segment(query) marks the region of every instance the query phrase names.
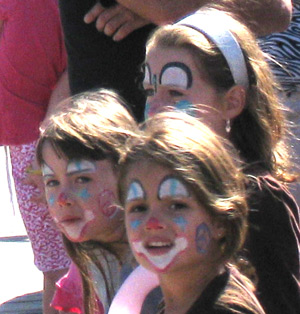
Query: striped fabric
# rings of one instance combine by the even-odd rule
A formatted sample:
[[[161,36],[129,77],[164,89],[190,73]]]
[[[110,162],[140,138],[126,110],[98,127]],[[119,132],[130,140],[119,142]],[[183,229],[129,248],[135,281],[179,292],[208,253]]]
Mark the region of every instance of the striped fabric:
[[[300,0],[293,0],[293,15],[292,20],[288,29],[281,33],[275,33],[259,39],[259,43],[263,51],[272,56],[277,62],[270,61],[270,65],[277,79],[280,83],[285,92],[289,95],[297,89],[298,84],[298,91],[300,87]]]

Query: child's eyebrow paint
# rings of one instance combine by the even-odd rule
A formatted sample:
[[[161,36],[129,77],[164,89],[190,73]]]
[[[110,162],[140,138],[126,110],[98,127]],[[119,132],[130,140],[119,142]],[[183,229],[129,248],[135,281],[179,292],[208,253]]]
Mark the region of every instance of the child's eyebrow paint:
[[[41,167],[42,171],[42,175],[45,176],[50,175],[54,175],[54,171],[46,164],[44,163]]]
[[[137,199],[145,199],[145,193],[143,188],[140,182],[136,180],[134,180],[134,181],[130,183],[129,188],[127,193],[126,202],[128,202]]]
[[[206,223],[203,223],[199,225],[196,230],[196,241],[197,251],[202,254],[204,254],[207,252],[207,248],[209,244],[211,237],[211,233]]]
[[[96,170],[96,166],[94,162],[88,160],[84,160],[84,159],[82,160],[73,160],[68,163],[67,169],[67,173],[71,173],[85,171],[94,171]]]
[[[168,177],[163,179],[159,186],[158,191],[158,198],[161,199],[164,197],[169,197],[167,196],[174,197],[188,197],[190,196],[189,192],[184,184],[179,180],[177,178],[168,176]]]

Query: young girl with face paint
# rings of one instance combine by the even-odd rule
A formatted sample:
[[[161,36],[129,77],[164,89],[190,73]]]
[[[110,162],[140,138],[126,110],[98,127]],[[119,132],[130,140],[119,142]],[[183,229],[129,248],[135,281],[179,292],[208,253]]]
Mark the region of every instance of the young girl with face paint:
[[[155,116],[147,121],[140,138],[132,141],[127,154],[121,165],[119,184],[120,199],[125,209],[125,219],[128,238],[132,251],[139,263],[158,275],[163,295],[163,307],[158,313],[264,313],[252,291],[253,286],[238,271],[231,263],[235,254],[242,245],[245,238],[248,212],[244,189],[245,177],[238,169],[238,162],[232,159],[230,145],[226,149],[222,144],[220,138],[207,127],[194,118],[177,113],[163,113]]]
[[[119,284],[121,266],[125,264],[129,252],[123,220],[123,211],[121,211],[116,198],[117,176],[116,166],[119,158],[119,150],[136,127],[136,123],[126,108],[122,100],[112,92],[104,90],[75,96],[62,103],[58,108],[42,126],[42,131],[37,148],[37,157],[41,166],[47,201],[51,215],[63,234],[68,253],[80,271],[84,290],[85,314],[94,313],[95,294],[102,302],[104,309],[99,309],[100,313],[106,310]],[[73,312],[75,307],[69,299],[71,306],[63,310]],[[80,314],[80,303],[75,312]]]
[[[258,295],[267,312],[274,314],[287,313],[297,313],[300,307],[299,278],[299,209],[285,185],[295,179],[295,175],[289,173],[288,147],[285,143],[286,127],[283,112],[276,95],[276,85],[263,54],[259,48],[254,37],[247,28],[227,13],[207,9],[190,15],[174,24],[158,28],[148,40],[145,67],[144,87],[147,97],[145,118],[161,111],[174,109],[181,110],[198,118],[223,137],[229,139],[238,151],[240,156],[247,165],[245,172],[257,179],[250,182],[248,188],[248,200],[250,209],[249,222],[250,228],[245,247],[245,254],[256,269],[258,281]]]

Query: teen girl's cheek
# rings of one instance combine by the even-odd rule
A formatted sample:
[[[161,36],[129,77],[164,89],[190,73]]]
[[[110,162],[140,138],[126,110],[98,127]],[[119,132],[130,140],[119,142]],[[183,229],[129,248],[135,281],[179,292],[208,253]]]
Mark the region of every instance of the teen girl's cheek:
[[[206,223],[201,223],[196,229],[195,240],[197,252],[200,254],[204,254],[207,253],[207,250],[212,238],[210,229]]]
[[[177,102],[176,101],[175,108],[177,110],[183,112],[193,117],[196,117],[195,105],[190,102],[191,101],[185,100],[181,100]]]
[[[105,189],[101,191],[98,197],[98,203],[100,212],[106,217],[110,219],[111,219],[120,211],[120,207],[116,205],[116,198],[114,194],[111,190]]]

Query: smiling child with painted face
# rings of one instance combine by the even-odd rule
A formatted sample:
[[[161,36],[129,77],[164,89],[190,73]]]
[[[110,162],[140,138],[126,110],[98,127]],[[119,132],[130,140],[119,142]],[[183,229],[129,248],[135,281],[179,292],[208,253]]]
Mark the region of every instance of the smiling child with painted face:
[[[84,310],[81,303],[80,286],[74,281],[71,286],[72,290],[67,298],[61,291],[62,299],[56,298],[53,306],[66,312],[72,312],[75,308],[78,313],[102,313],[106,311],[113,296],[120,284],[122,265],[126,264],[129,252],[123,219],[124,214],[118,203],[117,196],[117,164],[120,157],[120,148],[137,128],[136,122],[126,108],[124,102],[113,92],[106,90],[100,90],[75,96],[63,102],[42,126],[42,131],[37,148],[37,158],[41,166],[45,189],[46,197],[50,213],[63,235],[68,252],[83,277],[84,297]],[[98,311],[94,312],[96,298],[102,302],[99,306]]]
[[[141,265],[158,275],[163,295],[163,303],[160,313],[264,313],[251,290],[252,286],[237,270],[232,264],[234,255],[242,245],[246,234],[246,225],[248,209],[246,205],[243,174],[239,170],[239,163],[231,158],[229,144],[225,148],[220,140],[211,130],[194,118],[178,113],[161,113],[148,120],[142,128],[143,132],[140,138],[132,141],[127,150],[127,154],[121,165],[119,184],[120,199],[125,209],[125,219],[128,238],[134,256]]]
[[[290,149],[287,139],[286,122],[281,105],[276,94],[277,86],[264,55],[257,44],[256,39],[246,26],[237,21],[229,14],[210,9],[199,11],[186,17],[174,24],[159,27],[149,39],[147,44],[143,83],[147,98],[145,117],[152,117],[156,112],[179,110],[198,118],[223,138],[229,139],[238,151],[240,158],[246,163],[245,172],[251,176],[248,186],[248,201],[250,209],[249,220],[249,230],[244,253],[256,270],[258,297],[267,312],[274,314],[293,314],[298,312],[300,305],[299,280],[300,269],[299,256],[300,230],[299,209],[292,195],[287,189],[287,184],[291,184],[297,175],[290,173],[289,162]]]

